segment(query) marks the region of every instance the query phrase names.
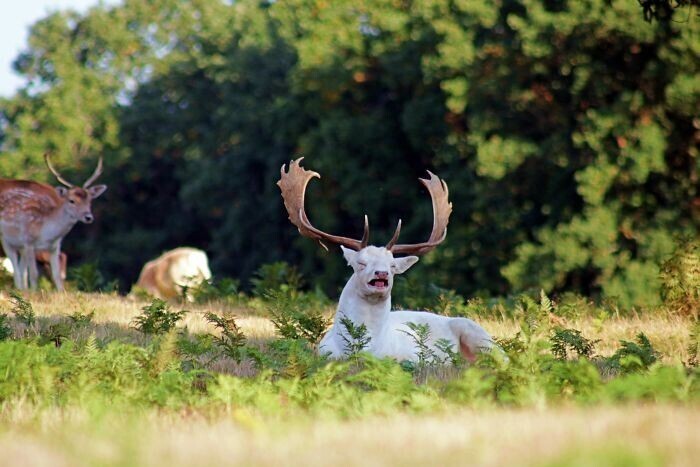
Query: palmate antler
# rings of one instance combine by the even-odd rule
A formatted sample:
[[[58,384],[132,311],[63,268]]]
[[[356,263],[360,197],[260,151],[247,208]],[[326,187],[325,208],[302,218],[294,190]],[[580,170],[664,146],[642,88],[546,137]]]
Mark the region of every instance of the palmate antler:
[[[392,238],[385,247],[394,254],[406,254],[421,255],[429,252],[443,242],[446,237],[449,218],[452,211],[452,203],[448,201],[449,191],[446,183],[430,171],[428,171],[429,179],[418,179],[428,190],[431,196],[434,216],[432,231],[427,242],[416,244],[396,244],[401,230],[401,220],[399,220],[396,230]]]
[[[69,188],[73,188],[76,186],[64,179],[56,169],[51,165],[48,152],[45,155],[45,161],[48,167],[51,172],[57,179],[61,183]],[[103,161],[102,157],[100,157],[97,167],[93,173],[83,185],[82,188],[86,189],[93,183],[94,183],[101,174],[102,173]]]
[[[281,177],[277,184],[281,188],[283,200],[291,221],[298,229],[302,235],[319,241],[322,246],[327,249],[324,241],[340,245],[358,251],[367,246],[369,237],[369,229],[367,216],[365,214],[363,238],[359,240],[329,234],[315,228],[309,221],[304,208],[304,200],[306,187],[312,178],[321,178],[318,173],[303,169],[300,164],[304,157],[289,162],[289,171],[285,171],[285,164],[281,168]]]
[[[341,245],[359,251],[368,245],[369,230],[367,217],[365,214],[363,239],[357,240],[328,234],[313,227],[309,221],[304,209],[304,200],[306,187],[312,178],[321,178],[318,173],[304,169],[299,165],[303,158],[299,158],[290,162],[287,172],[284,164],[281,169],[281,177],[277,184],[281,188],[283,200],[291,221],[299,230],[302,235],[317,240],[326,248],[323,241]],[[452,209],[452,205],[448,200],[448,189],[445,182],[429,171],[429,179],[419,179],[428,190],[431,196],[434,215],[433,230],[427,242],[416,244],[395,244],[400,233],[401,221],[399,221],[394,235],[386,247],[394,254],[410,254],[421,255],[430,251],[440,244],[445,239],[447,226]]]

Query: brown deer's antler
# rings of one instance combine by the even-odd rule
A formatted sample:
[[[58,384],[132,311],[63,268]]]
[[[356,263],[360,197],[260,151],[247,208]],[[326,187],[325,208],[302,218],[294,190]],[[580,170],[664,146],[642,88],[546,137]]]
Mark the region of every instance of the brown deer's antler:
[[[54,168],[50,162],[49,155],[47,152],[44,156],[47,166],[51,172],[57,179],[61,183],[66,186],[74,189],[75,185],[69,182],[62,177],[58,171]],[[97,167],[93,173],[83,185],[83,188],[86,189],[101,175],[103,166],[103,159],[104,158],[100,157]]]
[[[93,183],[97,180],[97,178],[101,175],[103,166],[103,159],[104,158],[100,157],[98,163],[98,164],[94,172],[87,181],[83,184],[83,188],[86,189]]]
[[[47,166],[53,175],[56,177],[58,181],[69,188],[73,188],[76,186],[65,180],[55,168],[51,165],[48,152],[47,154],[46,152],[44,156]]]
[[[401,220],[399,220],[396,230],[391,240],[385,247],[394,254],[408,254],[421,255],[427,253],[432,250],[445,240],[447,231],[447,227],[452,209],[452,203],[448,201],[449,192],[446,182],[428,170],[429,178],[425,179],[419,179],[422,184],[427,188],[431,196],[434,216],[433,229],[427,242],[416,244],[396,244],[401,230]]]
[[[361,240],[332,235],[315,228],[310,222],[305,212],[304,205],[305,190],[310,180],[315,177],[320,178],[318,173],[303,169],[300,164],[304,157],[290,161],[287,172],[284,163],[281,168],[281,177],[277,184],[281,189],[283,200],[291,221],[298,229],[302,235],[316,240],[326,249],[324,241],[345,246],[346,247],[358,251],[366,247],[368,243],[369,232],[368,220],[366,214],[364,220],[364,232]]]

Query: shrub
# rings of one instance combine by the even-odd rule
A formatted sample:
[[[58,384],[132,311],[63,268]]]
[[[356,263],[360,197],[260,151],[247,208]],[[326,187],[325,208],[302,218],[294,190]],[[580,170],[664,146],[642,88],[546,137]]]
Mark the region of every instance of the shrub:
[[[691,326],[689,337],[688,351],[689,357],[688,365],[693,366],[698,366],[699,362],[700,354],[700,320],[694,320]]]
[[[316,346],[332,321],[324,316],[322,305],[317,298],[311,295],[298,293],[285,287],[275,290],[269,290],[266,296],[266,307],[271,317],[272,322],[280,336],[287,339],[303,339]]]
[[[234,315],[219,316],[210,312],[205,315],[206,320],[220,330],[220,336],[213,336],[213,341],[223,353],[237,362],[239,362],[248,354],[245,352],[246,346],[246,337],[236,322]]]
[[[163,334],[168,332],[173,329],[178,321],[180,321],[187,312],[186,310],[176,311],[171,311],[167,303],[163,300],[156,298],[150,303],[142,308],[142,314],[134,318],[134,327],[142,332],[146,334]]]
[[[356,325],[352,320],[347,317],[342,317],[340,320],[341,325],[345,328],[345,333],[341,335],[344,342],[344,347],[343,351],[346,356],[350,358],[354,358],[361,352],[365,351],[371,340],[371,336],[368,335],[368,331],[365,324]]]
[[[12,334],[12,330],[6,314],[0,314],[0,341],[8,339]]]
[[[609,360],[612,367],[626,373],[648,369],[653,363],[657,361],[659,355],[645,334],[641,332],[636,337],[636,342],[624,341],[620,341],[621,346]]]
[[[699,241],[684,240],[679,245],[669,259],[662,264],[661,270],[662,296],[671,308],[684,315],[700,317],[700,245]]]
[[[582,336],[581,331],[574,329],[564,329],[560,328],[552,331],[552,335],[550,339],[552,344],[552,352],[557,359],[564,360],[569,359],[569,351],[576,353],[577,358],[591,358],[593,353],[594,348],[596,341],[589,340]]]
[[[84,292],[115,291],[117,288],[117,281],[107,282],[100,271],[96,262],[88,262],[69,269],[69,278],[74,284],[77,290]]]
[[[18,291],[14,290],[10,290],[9,293],[10,297],[10,301],[12,304],[12,312],[19,321],[28,327],[33,326],[36,322],[36,315],[30,302],[24,299]]]
[[[197,303],[202,303],[219,300],[230,301],[236,301],[240,298],[239,293],[239,288],[240,284],[237,280],[229,278],[223,278],[219,280],[202,280],[197,286],[190,288],[188,292]],[[187,292],[183,289],[183,294]]]
[[[268,264],[264,264],[254,273],[254,277],[251,280],[253,296],[264,297],[279,290],[284,287],[295,291],[299,291],[303,285],[303,277],[296,268],[285,262],[276,262]]]

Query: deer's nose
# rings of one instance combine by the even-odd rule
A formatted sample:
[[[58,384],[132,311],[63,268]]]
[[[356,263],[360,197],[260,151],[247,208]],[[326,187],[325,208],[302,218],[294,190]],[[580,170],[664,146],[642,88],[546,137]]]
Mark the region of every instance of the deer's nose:
[[[379,279],[387,279],[389,274],[388,271],[375,271],[375,276]]]
[[[94,218],[92,214],[85,214],[83,218],[83,221],[86,223],[92,223],[94,219]]]

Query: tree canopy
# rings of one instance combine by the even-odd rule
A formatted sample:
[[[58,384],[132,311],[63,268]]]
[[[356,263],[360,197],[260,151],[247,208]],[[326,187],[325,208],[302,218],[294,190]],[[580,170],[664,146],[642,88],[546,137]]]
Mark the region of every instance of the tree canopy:
[[[680,236],[697,235],[700,224],[699,162],[700,122],[700,22],[645,22],[637,3],[620,0],[487,0],[479,3],[463,0],[352,0],[223,1],[127,0],[115,7],[97,6],[82,15],[67,11],[52,14],[33,25],[27,47],[14,64],[27,83],[15,95],[0,102],[0,172],[3,176],[50,180],[41,158],[49,151],[62,171],[77,178],[91,171],[99,154],[105,156],[108,193],[93,206],[99,222],[68,235],[64,247],[76,260],[98,261],[105,273],[127,284],[134,280],[142,264],[165,249],[189,243],[209,251],[215,273],[247,279],[262,263],[289,260],[328,290],[335,290],[347,272],[338,253],[329,255],[299,235],[287,220],[276,183],[282,163],[304,154],[306,165],[324,176],[310,185],[306,209],[315,224],[328,231],[358,237],[367,212],[377,244],[388,240],[399,217],[404,221],[402,241],[423,241],[430,231],[431,203],[417,181],[429,169],[448,181],[454,208],[446,243],[421,261],[421,278],[470,295],[502,294],[532,288],[618,297],[625,305],[652,305],[659,300],[659,266]]]

